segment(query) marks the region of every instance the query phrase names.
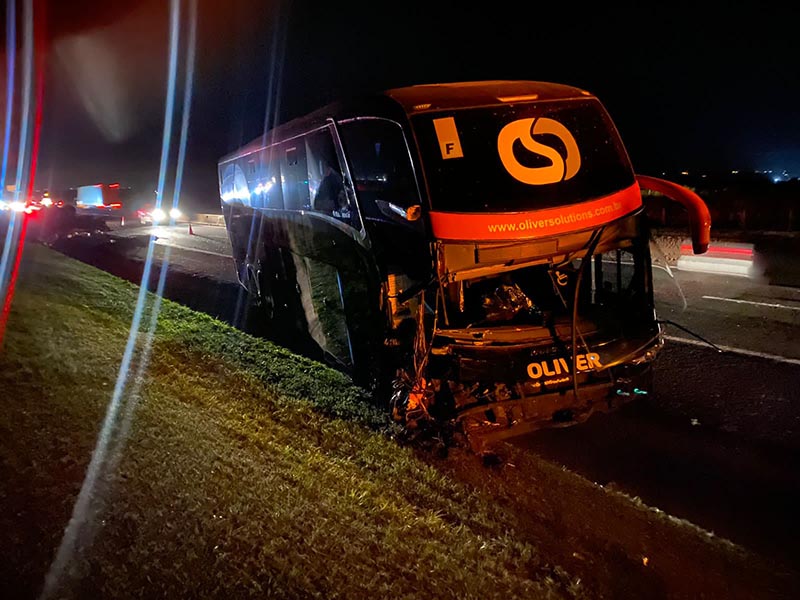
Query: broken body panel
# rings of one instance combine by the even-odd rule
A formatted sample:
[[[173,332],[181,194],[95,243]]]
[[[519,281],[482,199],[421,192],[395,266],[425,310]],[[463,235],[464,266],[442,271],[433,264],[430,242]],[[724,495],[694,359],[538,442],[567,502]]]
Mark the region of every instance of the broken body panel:
[[[411,427],[423,420],[456,420],[479,452],[494,441],[535,429],[579,422],[597,410],[609,410],[649,391],[651,364],[663,342],[654,309],[649,241],[640,188],[654,189],[683,203],[690,212],[696,251],[704,251],[710,225],[706,206],[687,189],[654,178],[636,177],[613,123],[598,100],[587,92],[566,86],[535,82],[481,82],[398,88],[371,100],[333,105],[292,122],[220,161],[219,175],[222,204],[242,284],[267,307],[274,319],[293,322],[315,340],[332,363],[372,388],[391,380],[394,413]],[[340,188],[336,200],[322,199],[324,154],[333,162]]]

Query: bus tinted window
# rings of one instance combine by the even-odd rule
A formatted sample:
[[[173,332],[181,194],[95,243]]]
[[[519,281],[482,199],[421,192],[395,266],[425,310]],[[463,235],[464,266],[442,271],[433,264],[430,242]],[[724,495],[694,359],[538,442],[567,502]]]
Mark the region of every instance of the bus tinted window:
[[[260,157],[260,167],[259,176],[252,191],[251,201],[253,206],[279,209],[283,208],[283,198],[281,185],[280,162],[280,152],[276,146],[272,146],[262,150]]]
[[[330,128],[326,127],[305,136],[305,143],[308,172],[308,186],[312,209],[332,216],[360,230],[357,210],[352,206],[344,185],[344,179]]]
[[[426,113],[411,118],[419,142],[433,210],[453,212],[503,212],[562,206],[604,196],[635,184],[632,169],[613,125],[600,104],[594,99],[508,105],[457,110],[444,114]]]
[[[310,209],[305,150],[305,146],[302,139],[294,139],[279,146],[281,158],[280,166],[284,207],[290,210]]]
[[[330,214],[341,204],[340,196],[344,194],[343,181],[330,130],[326,128],[310,134],[305,137],[308,172],[308,183],[312,209]]]
[[[408,149],[401,127],[396,123],[382,119],[361,119],[340,123],[340,130],[343,146],[349,162],[352,176],[362,211],[367,218],[381,218],[381,214],[376,205],[376,201],[381,200],[392,203],[404,209],[419,202],[418,195]]]

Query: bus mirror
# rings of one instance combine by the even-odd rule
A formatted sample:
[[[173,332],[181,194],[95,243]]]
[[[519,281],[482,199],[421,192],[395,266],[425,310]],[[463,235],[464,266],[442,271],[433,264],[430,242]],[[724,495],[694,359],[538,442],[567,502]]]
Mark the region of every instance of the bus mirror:
[[[420,205],[412,205],[406,209],[406,219],[409,221],[416,221],[420,219],[422,212]]]
[[[696,254],[701,254],[707,251],[710,241],[711,217],[707,206],[703,200],[694,192],[685,187],[670,181],[648,176],[636,175],[637,183],[641,189],[659,193],[670,199],[683,205],[688,212],[693,251]]]
[[[405,209],[393,203],[378,199],[376,203],[381,212],[390,217],[398,217],[411,222],[419,220],[422,212],[420,205],[413,205]]]

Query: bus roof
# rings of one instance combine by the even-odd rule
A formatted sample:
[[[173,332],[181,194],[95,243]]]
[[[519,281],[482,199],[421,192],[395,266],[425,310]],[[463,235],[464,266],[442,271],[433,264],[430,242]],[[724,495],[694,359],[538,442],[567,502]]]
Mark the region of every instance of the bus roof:
[[[482,81],[416,85],[388,90],[385,94],[398,101],[408,114],[431,111],[435,111],[518,102],[543,101],[587,97],[593,97],[590,93],[575,87],[547,82],[516,80],[503,80],[501,81]]]
[[[548,101],[555,100],[594,97],[591,93],[572,86],[546,82],[522,80],[499,80],[495,81],[473,81],[417,85],[395,88],[328,104],[312,112],[276,126],[264,135],[254,138],[251,142],[220,158],[219,165],[258,150],[275,142],[293,137],[325,124],[327,118],[340,119],[361,116],[382,116],[394,118],[426,112],[448,110],[469,107],[488,106],[519,102]]]

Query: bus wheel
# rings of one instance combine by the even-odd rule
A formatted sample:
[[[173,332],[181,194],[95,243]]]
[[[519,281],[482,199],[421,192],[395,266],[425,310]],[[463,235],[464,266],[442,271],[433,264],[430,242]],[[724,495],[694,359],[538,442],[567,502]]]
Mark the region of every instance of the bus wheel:
[[[275,282],[271,272],[265,270],[259,266],[255,279],[256,285],[256,296],[258,304],[264,317],[268,321],[273,321],[276,316],[276,302],[274,293],[275,289]]]

